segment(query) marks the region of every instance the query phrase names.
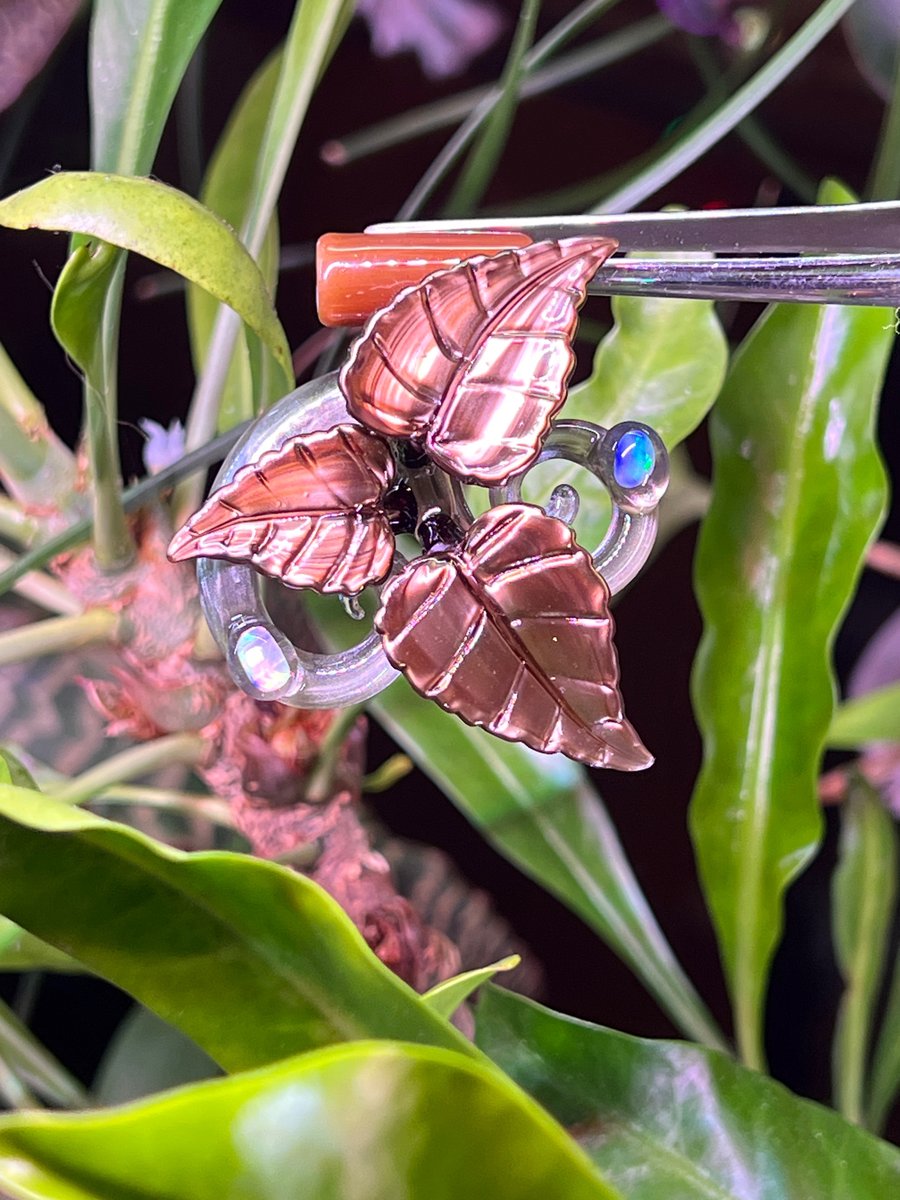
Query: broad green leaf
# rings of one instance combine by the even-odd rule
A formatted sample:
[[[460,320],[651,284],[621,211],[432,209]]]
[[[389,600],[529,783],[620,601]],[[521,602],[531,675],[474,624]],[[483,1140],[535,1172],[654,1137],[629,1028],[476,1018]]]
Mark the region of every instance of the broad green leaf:
[[[260,67],[241,93],[210,161],[201,193],[201,202],[236,229],[240,229],[244,223],[254,187],[256,154],[263,137],[281,64],[281,53],[275,53]],[[219,409],[219,427],[220,431],[256,414],[263,405],[254,390],[253,374],[246,343],[238,339],[229,369]],[[207,291],[189,284],[186,293],[189,329],[195,369],[199,375],[202,370],[219,305]],[[278,273],[279,244],[277,219],[272,217],[260,257],[260,268],[271,295],[275,295]]]
[[[490,981],[498,972],[514,970],[521,961],[520,956],[514,954],[488,966],[465,972],[439,983],[423,995],[423,1000],[437,1014],[449,1020],[460,1006],[481,986]]]
[[[900,684],[894,684],[845,701],[839,705],[834,713],[828,733],[827,746],[836,749],[855,749],[875,741],[900,741]]]
[[[871,1081],[867,1114],[869,1128],[880,1131],[891,1108],[900,1093],[900,954],[895,959],[891,984],[884,1011],[881,1028],[872,1059]]]
[[[183,853],[156,843],[131,829],[32,792],[0,785],[0,912],[119,986],[188,1035],[228,1071],[259,1065],[311,1047],[362,1037],[398,1037],[468,1050],[468,1044],[373,955],[343,911],[317,885],[285,868],[229,852]]]
[[[766,979],[781,932],[783,892],[814,854],[822,832],[816,779],[835,700],[829,649],[855,586],[866,550],[877,530],[885,507],[885,477],[874,439],[875,414],[886,361],[894,339],[892,314],[884,309],[784,305],[770,307],[741,346],[710,424],[715,486],[709,513],[702,526],[696,561],[696,589],[705,624],[693,680],[695,709],[704,740],[704,762],[691,808],[691,827],[705,894],[716,928],[732,998],[739,1043],[748,1065],[763,1064],[762,1031]],[[834,184],[822,194],[831,203],[848,197]]]
[[[604,806],[582,769],[562,756],[542,756],[522,746],[504,742],[462,722],[417,696],[402,679],[368,706],[375,716],[402,748],[501,853],[572,909],[627,963],[677,1025],[691,1038],[713,1045],[724,1046],[721,1034],[677,961],[644,896]]]
[[[861,778],[855,778],[841,810],[839,862],[832,879],[832,928],[837,961],[845,984],[834,1037],[833,1066],[835,1104],[846,1118],[860,1124],[864,1118],[864,1083],[870,1045],[871,1027],[884,969],[897,890],[898,853],[894,824],[878,793]]]
[[[93,168],[123,174],[145,175],[151,170],[162,131],[181,80],[196,47],[220,5],[218,0],[94,0],[90,38],[90,92]]]
[[[173,1087],[214,1077],[220,1073],[215,1063],[186,1035],[142,1006],[136,1004],[121,1022],[107,1047],[93,1083],[94,1103],[105,1107],[129,1102]]]
[[[605,1174],[629,1200],[883,1200],[900,1191],[900,1153],[822,1106],[797,1098],[779,1084],[721,1054],[680,1042],[644,1040],[561,1015],[491,986],[482,994],[477,1013],[477,1043],[509,1074],[566,1125],[575,1127],[576,1137]]]
[[[20,229],[68,230],[135,252],[173,270],[208,291],[220,301],[230,306],[272,351],[289,384],[292,380],[289,348],[262,274],[231,228],[196,200],[156,180],[86,172],[60,172],[0,202],[0,225]]]
[[[640,420],[656,428],[670,452],[702,422],[719,393],[727,365],[727,341],[711,302],[629,297],[617,297],[612,300],[614,327],[598,345],[590,378],[571,390],[561,417],[586,420],[609,428],[624,420]],[[606,492],[581,469],[568,465],[541,468],[554,482],[575,485],[583,500],[574,526],[581,544],[593,548],[600,544],[610,516]]]
[[[76,1119],[38,1114],[0,1119],[0,1184],[16,1200],[221,1200],[458,1200],[462,1195],[494,1200],[622,1200],[570,1138],[545,1112],[492,1071],[457,1053],[409,1045],[366,1043],[314,1052],[259,1071],[183,1089],[138,1105]]]

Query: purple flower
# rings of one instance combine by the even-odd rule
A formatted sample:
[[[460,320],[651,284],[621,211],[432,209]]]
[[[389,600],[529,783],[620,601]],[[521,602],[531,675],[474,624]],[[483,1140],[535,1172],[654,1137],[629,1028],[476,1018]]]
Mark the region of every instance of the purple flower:
[[[147,438],[143,451],[144,464],[149,474],[154,475],[171,465],[185,454],[185,432],[180,420],[174,419],[167,428],[150,418],[140,419],[139,425]]]
[[[733,28],[732,11],[736,6],[735,0],[657,0],[657,6],[672,23],[690,34],[701,36],[728,36]]]
[[[850,697],[857,697],[900,681],[900,610],[897,610],[877,631],[865,647],[849,679],[847,692]],[[886,805],[895,815],[900,816],[900,747],[891,743],[873,743],[864,750],[861,762],[862,769],[881,789]]]
[[[472,60],[485,50],[496,40],[504,24],[502,15],[490,5],[477,0],[357,0],[357,11],[369,24],[373,52],[378,56],[387,57],[411,50],[418,55],[423,72],[431,79],[445,78],[461,73]]]

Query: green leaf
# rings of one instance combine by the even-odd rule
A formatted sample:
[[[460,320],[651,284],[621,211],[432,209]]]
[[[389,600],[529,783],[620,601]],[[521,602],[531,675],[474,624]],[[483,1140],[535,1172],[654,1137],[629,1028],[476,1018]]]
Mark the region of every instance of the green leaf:
[[[846,700],[838,706],[834,713],[828,733],[827,744],[832,749],[857,749],[873,741],[900,741],[900,684],[893,684],[855,698]]]
[[[439,983],[423,995],[424,1002],[437,1014],[449,1020],[460,1006],[483,984],[489,981],[499,972],[514,970],[522,960],[519,955],[513,954],[488,966],[465,972]]]
[[[214,1077],[220,1074],[216,1064],[186,1035],[142,1006],[136,1005],[122,1020],[106,1049],[93,1084],[94,1102],[104,1107],[129,1102],[173,1087]]]
[[[201,194],[202,203],[236,229],[243,227],[254,188],[256,154],[263,138],[282,61],[282,54],[278,52],[269,57],[247,84],[239,98],[210,161]],[[255,391],[249,353],[245,342],[239,340],[231,361],[219,409],[219,431],[223,430],[257,413],[274,396],[259,396]],[[202,371],[219,306],[207,291],[189,283],[186,296],[192,352],[197,375]],[[279,242],[277,219],[272,217],[260,257],[260,268],[271,295],[275,295],[278,273]]]
[[[417,1046],[372,1043],[321,1050],[253,1073],[183,1089],[143,1104],[75,1119],[40,1114],[0,1119],[0,1181],[11,1197],[33,1200],[220,1200],[224,1197],[269,1200],[457,1200],[462,1195],[495,1200],[539,1200],[556,1195],[571,1200],[621,1200],[570,1138],[539,1107],[489,1069],[459,1054]]]
[[[882,1020],[882,1025],[873,1056],[867,1125],[873,1130],[880,1131],[888,1114],[900,1091],[900,954],[894,962],[893,976]]]
[[[14,753],[7,748],[3,748],[0,752],[0,784],[11,784],[17,787],[37,790],[37,786],[27,768]]]
[[[696,561],[696,588],[705,626],[694,674],[695,709],[704,740],[704,762],[691,809],[691,824],[704,890],[716,927],[734,1005],[739,1044],[749,1065],[761,1066],[763,1006],[769,966],[781,933],[783,892],[814,854],[822,829],[815,782],[833,707],[834,686],[830,661],[831,643],[885,509],[885,479],[874,441],[875,413],[886,361],[894,339],[892,314],[884,309],[782,305],[769,308],[740,348],[711,422],[715,494],[702,528]],[[823,200],[834,203],[848,196],[834,185],[823,192]]]
[[[0,225],[18,229],[64,230],[89,236],[142,255],[182,275],[231,307],[271,350],[290,385],[292,378],[289,348],[261,272],[229,226],[193,198],[152,179],[86,172],[60,172],[0,202]]]
[[[562,415],[566,419],[584,419],[609,428],[624,420],[640,420],[656,428],[670,452],[702,422],[721,389],[727,365],[727,341],[711,302],[629,297],[616,297],[611,301],[615,326],[597,347],[591,377],[571,391]],[[577,487],[582,501],[575,527],[580,543],[593,549],[601,542],[609,520],[609,501],[603,488],[580,469],[568,464],[553,469],[553,484],[564,482]],[[552,467],[540,468],[548,475]]]
[[[87,1093],[32,1033],[16,1014],[0,999],[0,1065],[15,1073],[17,1077],[26,1081],[53,1103],[65,1107],[84,1107],[88,1101]]]
[[[0,972],[20,972],[32,970],[55,970],[76,973],[83,971],[83,966],[59,950],[28,933],[13,922],[0,915]]]
[[[398,1037],[469,1050],[469,1045],[375,957],[337,904],[309,880],[276,865],[225,851],[186,854],[158,844],[128,828],[32,792],[0,786],[0,910],[23,927],[66,952],[185,1032],[228,1071],[256,1066],[308,1048],[361,1037]]]
[[[92,142],[92,164],[96,170],[139,175],[150,172],[162,131],[185,70],[199,42],[220,5],[219,0],[94,0],[91,28],[90,61],[90,91]]]
[[[893,821],[877,792],[861,778],[855,778],[841,812],[839,862],[832,879],[832,923],[836,958],[845,984],[834,1037],[833,1062],[835,1105],[849,1121],[863,1122],[865,1075],[873,1018],[884,969],[897,890],[897,841]]]
[[[378,720],[411,758],[461,810],[499,851],[579,915],[629,966],[686,1035],[711,1045],[724,1046],[721,1034],[678,963],[645,898],[601,800],[582,769],[562,756],[547,756],[498,739],[451,716],[417,696],[402,679],[368,706]]]
[[[507,992],[490,986],[481,997],[477,1015],[477,1043],[508,1073],[565,1124],[576,1127],[577,1139],[607,1176],[631,1200],[887,1200],[900,1188],[900,1153],[821,1106],[795,1097],[779,1084],[715,1052],[678,1042],[639,1039],[557,1014]]]

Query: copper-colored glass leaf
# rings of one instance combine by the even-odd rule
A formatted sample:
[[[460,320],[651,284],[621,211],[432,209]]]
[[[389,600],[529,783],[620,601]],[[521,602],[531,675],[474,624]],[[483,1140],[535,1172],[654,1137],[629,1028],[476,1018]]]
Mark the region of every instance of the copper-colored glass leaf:
[[[528,504],[511,504],[492,509],[473,523],[459,549],[414,561],[384,589],[376,623],[389,658],[420,693],[471,724],[544,752],[559,751],[586,764],[632,771],[647,767],[654,761],[623,714],[607,586],[567,525]]]
[[[576,238],[545,242],[468,261],[448,270],[436,272],[417,286],[400,293],[394,303],[375,315],[354,345],[339,378],[351,414],[376,432],[420,441],[432,459],[445,470],[484,485],[497,483],[526,468],[537,456],[552,419],[563,403],[574,360],[571,341],[588,282],[615,248],[616,242],[599,238]]]
[[[292,587],[310,587],[322,592],[353,594],[388,575],[394,552],[394,537],[381,504],[395,474],[389,447],[381,438],[354,425],[342,425],[329,431],[296,437],[239,470],[232,481],[217,490],[173,538],[167,554],[174,561],[203,556],[247,563]]]

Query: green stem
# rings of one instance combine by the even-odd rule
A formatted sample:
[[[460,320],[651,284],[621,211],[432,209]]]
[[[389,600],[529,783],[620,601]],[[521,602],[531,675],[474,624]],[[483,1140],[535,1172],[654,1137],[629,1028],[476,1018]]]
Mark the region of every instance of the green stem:
[[[430,197],[500,101],[504,93],[501,88],[496,88],[482,101],[459,128],[436,157],[397,214],[397,221],[412,220],[417,216]],[[590,0],[580,6],[537,43],[525,58],[522,69],[528,73],[544,62],[569,38],[575,35],[579,30],[616,4],[619,0]]]
[[[90,800],[91,806],[139,806],[176,812],[188,817],[203,816],[224,827],[235,828],[235,823],[228,802],[207,794],[164,789],[137,785],[120,784],[103,789]]]
[[[48,611],[68,616],[75,616],[83,611],[81,603],[60,581],[40,571],[31,571],[13,586],[16,592]],[[16,562],[16,556],[0,547],[0,570],[8,568]]]
[[[94,515],[93,543],[97,565],[104,571],[119,571],[128,566],[134,558],[135,546],[125,515],[122,499],[122,482],[118,440],[117,367],[122,294],[126,256],[122,252],[114,269],[104,300],[97,374],[90,378],[86,372],[84,386],[85,436],[91,471],[92,510]]]
[[[27,1086],[18,1076],[0,1054],[0,1095],[10,1109],[16,1111],[36,1109],[42,1106]]]
[[[63,514],[72,510],[76,479],[75,457],[50,429],[44,409],[33,395],[4,349],[0,345],[0,477],[11,496],[22,504],[56,505]]]
[[[472,89],[401,114],[342,138],[327,142],[321,149],[320,157],[332,166],[344,166],[392,147],[446,128],[462,121],[480,104],[489,100],[497,103],[503,90],[495,84]],[[555,90],[650,46],[673,32],[672,24],[661,15],[636,22],[613,34],[600,38],[561,57],[542,69],[529,71],[528,66],[531,56],[527,56],[518,98],[522,101]]]
[[[115,754],[94,767],[60,785],[48,789],[55,799],[67,804],[78,805],[93,799],[104,790],[174,764],[192,766],[199,762],[206,748],[206,742],[197,734],[180,733],[162,737]]]
[[[522,0],[516,28],[500,82],[500,95],[469,153],[469,157],[451,193],[444,210],[446,215],[470,212],[478,205],[493,176],[506,144],[514,120],[524,73],[524,58],[533,41],[541,0]]]
[[[319,753],[308,775],[305,790],[305,798],[308,803],[322,803],[330,798],[339,759],[345,740],[356,723],[363,709],[363,705],[354,705],[339,711],[329,727],[320,745]]]
[[[896,62],[892,93],[884,114],[870,179],[866,189],[867,198],[873,201],[897,199],[900,195],[900,54]]]
[[[83,1108],[89,1106],[89,1097],[85,1090],[44,1046],[37,1040],[27,1027],[4,1002],[0,1001],[0,1058],[17,1080],[23,1075],[43,1094],[56,1105],[67,1108]],[[34,1101],[29,1094],[23,1106],[34,1106]]]
[[[749,116],[736,127],[737,134],[760,162],[805,203],[812,204],[816,202],[818,188],[817,181],[799,166],[788,153],[776,140],[757,116]],[[721,86],[725,78],[707,39],[693,37],[688,39],[692,58],[707,88],[715,88]]]
[[[0,634],[0,667],[23,661],[80,648],[89,644],[114,641],[119,628],[119,616],[102,608],[95,608],[70,616],[61,616],[38,621]]]
[[[626,212],[648,199],[678,176],[731,131],[777,88],[839,22],[853,4],[855,0],[825,0],[808,20],[757,72],[708,118],[619,189],[594,208],[594,212]]]
[[[222,459],[249,425],[248,422],[229,430],[155,475],[145,479],[125,490],[122,497],[125,512],[137,511],[145,504],[178,481],[206,470],[210,465]],[[83,543],[90,537],[93,526],[93,518],[87,518],[73,524],[45,542],[21,555],[12,566],[0,573],[0,596],[14,587],[28,572],[41,568],[57,556]]]
[[[16,501],[6,496],[0,496],[0,536],[21,545],[29,545],[37,539],[41,531],[40,524]]]
[[[253,192],[241,230],[241,237],[253,258],[259,258],[312,93],[339,40],[350,11],[347,3],[313,4],[308,0],[299,0],[289,29],[266,128],[256,161]],[[206,365],[193,395],[186,424],[186,448],[192,451],[213,437],[228,370],[242,322],[229,310],[222,308],[216,317],[207,352]],[[202,481],[184,481],[175,498],[176,512],[193,511],[202,494]]]

